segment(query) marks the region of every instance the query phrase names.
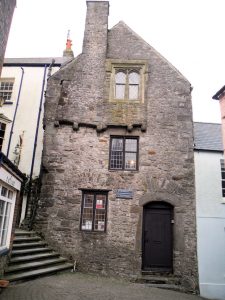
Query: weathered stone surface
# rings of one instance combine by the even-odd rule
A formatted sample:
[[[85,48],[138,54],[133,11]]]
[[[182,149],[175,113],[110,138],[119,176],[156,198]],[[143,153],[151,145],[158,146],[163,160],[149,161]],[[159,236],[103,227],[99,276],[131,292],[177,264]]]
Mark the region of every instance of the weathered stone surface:
[[[89,1],[88,5],[83,53],[49,79],[45,107],[45,133],[43,163],[47,173],[43,177],[41,198],[35,227],[44,234],[49,243],[57,246],[63,254],[76,260],[79,269],[113,275],[128,276],[140,274],[142,266],[142,230],[143,206],[152,201],[164,201],[170,203],[174,208],[173,274],[181,276],[184,285],[197,286],[195,202],[193,150],[191,93],[190,84],[178,71],[121,21],[107,32],[108,1],[98,2]],[[145,95],[143,103],[117,103],[109,101],[110,75],[106,67],[107,63],[115,59],[120,61],[139,60],[145,61],[148,71],[145,75]],[[111,190],[108,195],[107,228],[105,233],[80,231],[80,217],[82,197],[82,188]],[[139,171],[109,171],[109,155],[110,139],[112,135],[139,136]],[[116,190],[124,188],[132,190],[134,194],[132,199],[116,199]],[[68,121],[58,125],[54,128],[54,122],[59,119]]]
[[[4,59],[4,56],[6,48],[8,37],[9,32],[13,14],[16,3],[16,0],[1,0],[0,3],[0,49],[0,76]]]

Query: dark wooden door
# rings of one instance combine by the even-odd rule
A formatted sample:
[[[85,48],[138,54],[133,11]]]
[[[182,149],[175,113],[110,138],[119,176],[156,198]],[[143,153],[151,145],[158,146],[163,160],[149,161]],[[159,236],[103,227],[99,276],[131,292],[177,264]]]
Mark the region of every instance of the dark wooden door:
[[[173,211],[172,206],[166,203],[162,202],[159,203],[153,202],[145,206],[144,205],[143,224],[143,270],[153,270],[171,272],[172,270],[172,219]]]

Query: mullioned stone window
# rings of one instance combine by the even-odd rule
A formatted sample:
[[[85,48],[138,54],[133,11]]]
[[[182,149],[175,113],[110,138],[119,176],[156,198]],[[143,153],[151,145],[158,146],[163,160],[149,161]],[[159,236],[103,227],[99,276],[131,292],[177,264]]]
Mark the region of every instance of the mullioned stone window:
[[[107,192],[91,191],[83,191],[82,203],[81,216],[81,222],[80,229],[83,231],[90,231],[105,232],[106,230],[106,226],[107,204],[108,196]]]
[[[138,137],[132,137],[112,136],[110,142],[110,154],[109,165],[109,169],[114,170],[127,170],[134,171],[138,170]]]
[[[110,91],[109,100],[113,102],[117,101],[118,102],[140,103],[144,103],[144,97],[145,77],[147,66],[146,62],[141,60],[130,60],[126,61],[114,60],[108,60],[106,66],[107,64],[107,71],[110,75]]]

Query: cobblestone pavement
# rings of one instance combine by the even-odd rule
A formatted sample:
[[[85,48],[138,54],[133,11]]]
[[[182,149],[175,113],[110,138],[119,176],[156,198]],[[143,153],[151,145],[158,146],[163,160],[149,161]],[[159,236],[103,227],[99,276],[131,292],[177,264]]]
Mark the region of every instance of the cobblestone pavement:
[[[56,275],[16,284],[12,284],[0,294],[0,300],[104,300],[115,300],[119,299],[124,300],[182,300],[201,300],[202,298],[197,296],[171,291],[154,288],[152,288],[144,284],[131,283],[129,282],[110,278],[106,278],[78,273],[65,273]]]

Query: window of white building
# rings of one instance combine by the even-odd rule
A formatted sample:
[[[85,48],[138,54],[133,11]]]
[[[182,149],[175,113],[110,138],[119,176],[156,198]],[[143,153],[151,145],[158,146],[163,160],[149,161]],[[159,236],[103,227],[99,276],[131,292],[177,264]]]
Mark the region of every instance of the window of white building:
[[[16,195],[16,191],[13,190],[7,187],[0,182],[0,250],[9,247],[10,241],[11,232],[13,220],[14,211]]]

